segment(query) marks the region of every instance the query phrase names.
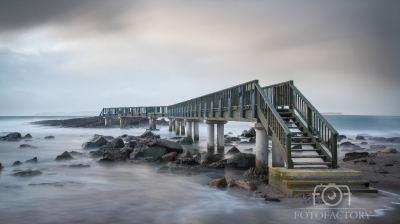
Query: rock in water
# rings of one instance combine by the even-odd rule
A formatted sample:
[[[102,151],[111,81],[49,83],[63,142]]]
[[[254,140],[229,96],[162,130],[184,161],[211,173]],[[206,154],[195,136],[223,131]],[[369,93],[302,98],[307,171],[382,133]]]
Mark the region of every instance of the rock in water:
[[[207,154],[205,157],[203,162],[201,163],[204,164],[211,164],[215,162],[219,161],[223,159],[222,155],[218,154],[214,154],[212,155]]]
[[[346,153],[344,159],[343,157],[343,161],[348,161],[357,159],[367,157],[369,156],[369,153],[367,152],[352,152],[350,153]]]
[[[386,146],[384,145],[370,145],[370,149],[377,150],[382,149],[386,149]]]
[[[120,152],[113,150],[109,151],[108,150],[105,154],[104,152],[103,158],[98,161],[100,163],[117,162],[125,162],[127,157],[126,156],[126,155],[120,153]]]
[[[23,148],[37,148],[37,147],[27,144],[22,144],[18,147]]]
[[[191,158],[179,158],[178,160],[177,158],[176,164],[189,165],[199,165],[199,164],[195,159]]]
[[[181,153],[183,152],[183,148],[182,147],[179,143],[163,139],[158,139],[156,140],[151,142],[146,146],[151,147],[161,147],[166,149],[168,153],[173,152]]]
[[[379,152],[384,153],[397,153],[397,150],[393,148],[389,148],[385,149]]]
[[[272,197],[267,197],[266,196],[265,201],[280,202],[280,199]]]
[[[192,154],[188,151],[185,151],[177,157],[181,158],[193,158]]]
[[[31,139],[32,137],[29,133],[25,135],[24,138],[27,139]]]
[[[0,162],[0,171],[4,168]]]
[[[253,148],[251,148],[243,150],[245,152],[253,152]]]
[[[234,183],[241,188],[248,190],[253,191],[257,189],[257,185],[255,183],[248,181],[247,181],[238,180]]]
[[[213,163],[208,166],[210,168],[215,168],[219,169],[221,168],[225,168],[225,165],[222,160],[220,160],[218,161]]]
[[[16,132],[12,133],[11,133],[5,136],[1,137],[0,138],[1,141],[17,141],[21,139],[22,137],[20,133]]]
[[[390,173],[386,170],[382,169],[378,169],[374,171],[377,173],[386,174],[388,174]]]
[[[35,158],[25,161],[25,163],[30,163],[34,164],[38,163],[38,161],[37,157],[33,157]]]
[[[100,147],[105,145],[109,142],[102,136],[97,137],[93,138],[90,142],[86,142],[82,144],[82,148],[84,149]]]
[[[126,146],[120,150],[120,153],[126,155],[128,158],[130,155],[134,150],[133,148]]]
[[[193,144],[193,139],[190,137],[185,137],[179,142],[183,145],[188,145]]]
[[[244,153],[238,153],[236,154],[230,158],[229,157],[226,161],[227,166],[237,168],[246,168],[255,167],[255,156],[254,154]]]
[[[234,179],[227,179],[226,182],[227,180],[227,185],[228,187],[232,187],[237,186]]]
[[[200,163],[201,159],[201,154],[199,153],[195,153],[195,156],[194,154],[193,159],[199,163]]]
[[[364,140],[366,139],[362,136],[358,135],[358,137],[357,135],[355,139],[358,140]]]
[[[251,180],[264,181],[268,181],[268,168],[266,169],[261,168],[257,168],[251,167],[250,169],[246,171],[243,175],[243,179],[246,180]]]
[[[248,131],[244,134],[244,137],[255,137],[256,136],[256,132],[254,128],[250,128],[252,129],[248,129],[250,130]]]
[[[24,177],[34,176],[41,175],[42,173],[41,171],[28,169],[29,170],[20,171],[13,174],[13,176],[17,176]]]
[[[147,148],[136,148],[130,155],[130,159],[137,159],[140,157],[163,157],[166,153],[167,155],[167,151],[165,148],[159,147],[151,147]]]
[[[12,166],[18,166],[23,164],[23,163],[19,161],[15,161]]]
[[[76,164],[72,164],[74,165],[70,165],[69,167],[74,168],[85,168],[92,167],[90,165]]]
[[[56,137],[52,136],[45,136],[44,139],[54,139]]]
[[[150,131],[147,131],[143,133],[140,137],[141,138],[146,138],[159,139],[160,137],[160,135],[156,135]]]
[[[60,155],[56,157],[55,161],[57,161],[70,160],[74,158],[70,155],[70,153],[66,151]]]
[[[170,153],[169,153],[163,156],[162,158],[164,162],[168,162],[167,163],[172,161],[175,160],[178,154],[176,152],[172,152]]]
[[[112,140],[109,145],[111,146],[109,147],[115,148],[119,148],[119,149],[124,147],[125,145],[122,139],[120,138],[116,138]]]
[[[208,182],[208,186],[215,187],[225,187],[227,186],[227,182],[224,176],[223,178],[212,180]]]
[[[257,140],[253,137],[249,139],[249,143],[255,143],[256,141]]]
[[[131,148],[135,148],[137,145],[137,140],[131,140],[129,141],[124,145]]]
[[[233,155],[241,152],[234,146],[234,147],[229,150],[228,151],[226,154],[227,155]]]

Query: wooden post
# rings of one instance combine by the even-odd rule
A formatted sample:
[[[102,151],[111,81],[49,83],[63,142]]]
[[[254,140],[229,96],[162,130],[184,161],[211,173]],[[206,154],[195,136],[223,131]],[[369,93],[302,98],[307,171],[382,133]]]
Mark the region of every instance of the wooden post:
[[[291,157],[291,134],[287,134],[286,137],[286,145],[287,161],[287,169],[293,169],[293,163]]]
[[[331,138],[331,144],[332,152],[331,150],[332,156],[332,169],[337,169],[337,133],[335,134],[333,134]]]

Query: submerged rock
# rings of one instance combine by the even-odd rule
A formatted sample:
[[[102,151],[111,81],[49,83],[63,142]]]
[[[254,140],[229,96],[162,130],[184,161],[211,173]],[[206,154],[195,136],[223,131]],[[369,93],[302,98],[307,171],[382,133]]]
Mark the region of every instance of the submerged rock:
[[[42,173],[41,171],[28,169],[29,170],[20,171],[13,174],[13,176],[17,176],[24,177],[34,176],[41,175]]]
[[[94,148],[100,147],[105,145],[109,142],[102,136],[98,136],[100,137],[94,137],[90,142],[86,142],[82,144],[82,147],[83,149]]]
[[[358,135],[358,137],[357,135],[355,139],[358,140],[365,140],[364,136],[362,136]]]
[[[236,154],[230,158],[229,157],[226,161],[227,166],[237,168],[246,168],[255,167],[255,156],[254,154],[244,153],[238,153]]]
[[[18,166],[23,164],[23,163],[19,161],[15,161],[12,166]]]
[[[253,152],[253,148],[248,148],[250,149],[245,149],[242,151],[247,152]]]
[[[73,164],[68,167],[75,168],[87,168],[92,166],[89,165],[77,164]]]
[[[223,178],[212,180],[208,182],[208,186],[215,187],[225,187],[227,186],[227,182],[224,176]]]
[[[51,136],[45,136],[44,139],[54,139],[56,137],[49,135]]]
[[[22,144],[18,147],[23,148],[37,148],[37,147],[27,144]]]
[[[12,133],[11,133],[5,136],[1,137],[0,138],[1,141],[17,141],[21,139],[22,137],[20,133],[16,132]]]
[[[280,199],[272,197],[267,197],[266,196],[265,201],[277,202],[280,202]]]
[[[238,180],[234,182],[236,183],[235,184],[241,188],[248,190],[253,191],[257,189],[257,185],[254,183],[250,181],[246,181]]]
[[[215,162],[219,161],[223,159],[223,156],[219,154],[211,154],[213,155],[207,154],[205,157],[203,162],[201,163],[204,164],[211,164]]]
[[[33,137],[29,134],[31,133],[29,133],[25,135],[24,138],[27,139],[31,139]]]
[[[374,173],[388,174],[390,173],[386,170],[382,169],[378,169],[374,171],[376,172]]]
[[[201,159],[201,154],[199,153],[195,153],[195,156],[194,154],[193,159],[199,163],[200,163]]]
[[[33,157],[35,158],[25,161],[25,163],[30,163],[34,164],[38,163],[38,161],[37,157]]]
[[[74,158],[70,155],[70,153],[66,151],[60,155],[56,157],[55,161],[59,161],[70,160]]]

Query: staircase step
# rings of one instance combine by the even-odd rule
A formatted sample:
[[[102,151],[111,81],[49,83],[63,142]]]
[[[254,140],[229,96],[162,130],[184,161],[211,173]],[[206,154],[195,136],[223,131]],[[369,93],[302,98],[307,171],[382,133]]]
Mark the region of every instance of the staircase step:
[[[307,151],[320,151],[320,149],[291,149],[292,152],[296,152]]]
[[[308,132],[292,132],[292,134],[308,134]]]
[[[290,129],[297,129],[301,130],[303,128],[301,127],[287,127]]]
[[[290,115],[293,113],[289,112],[278,112],[280,116],[281,114],[281,116],[284,115]]]
[[[309,145],[314,146],[317,144],[313,143],[291,143],[291,145]]]
[[[324,158],[327,156],[323,155],[293,155],[290,157],[295,158]]]
[[[280,117],[284,120],[289,119],[296,119],[296,117]]]
[[[293,165],[331,165],[331,162],[293,162]]]

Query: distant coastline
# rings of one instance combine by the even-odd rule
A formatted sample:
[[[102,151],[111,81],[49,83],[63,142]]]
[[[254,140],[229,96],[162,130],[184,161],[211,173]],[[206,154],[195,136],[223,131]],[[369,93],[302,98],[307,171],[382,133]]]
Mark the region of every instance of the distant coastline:
[[[323,115],[344,115],[340,112],[326,112],[324,113],[320,113]]]
[[[80,112],[44,112],[35,114],[34,116],[97,116],[101,113],[98,111],[82,111]]]

